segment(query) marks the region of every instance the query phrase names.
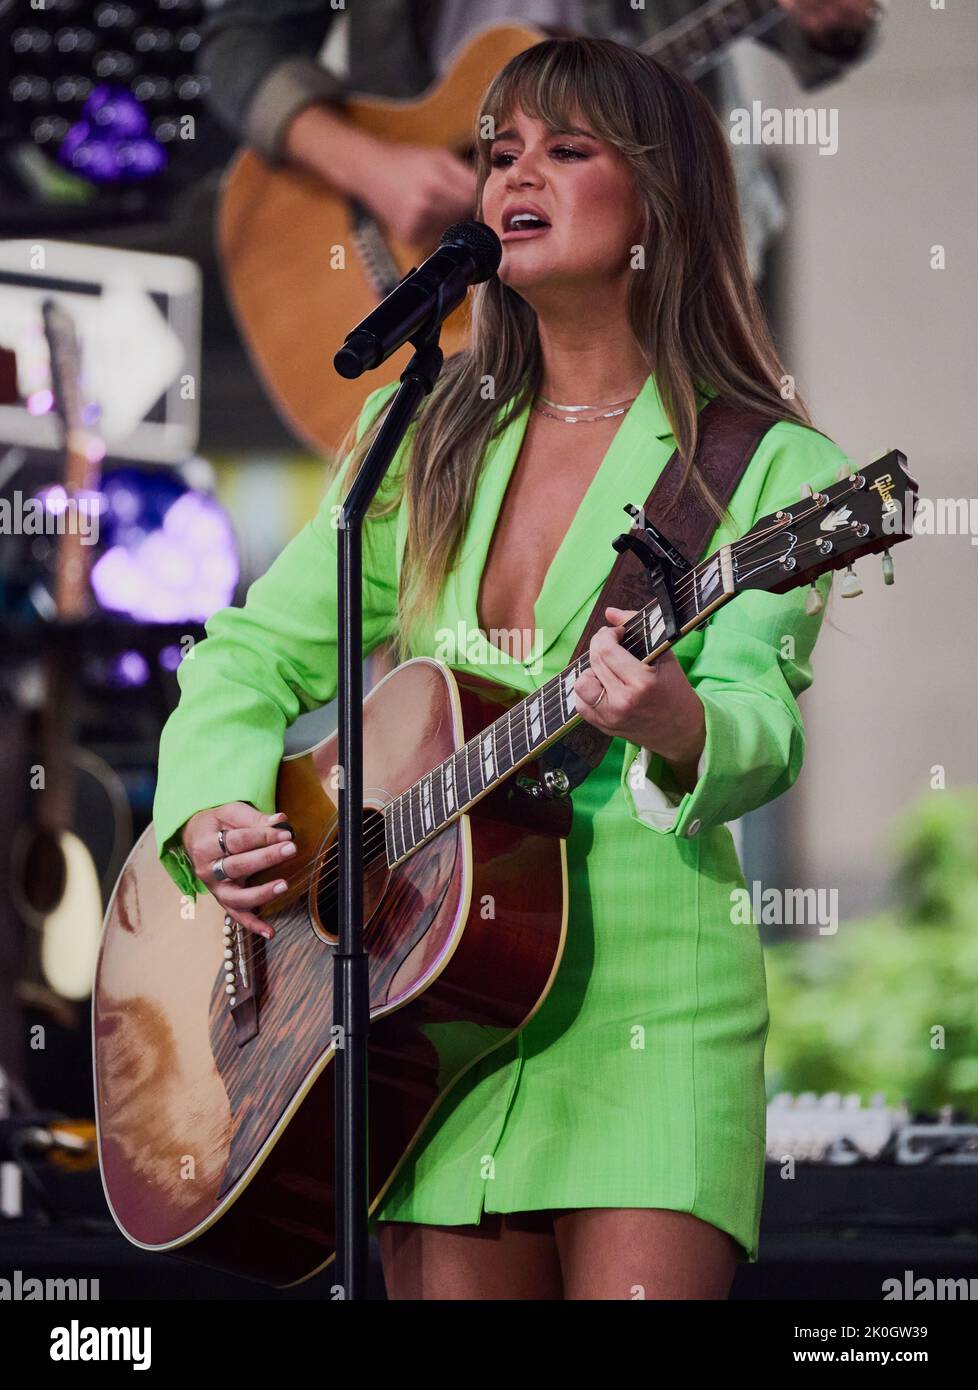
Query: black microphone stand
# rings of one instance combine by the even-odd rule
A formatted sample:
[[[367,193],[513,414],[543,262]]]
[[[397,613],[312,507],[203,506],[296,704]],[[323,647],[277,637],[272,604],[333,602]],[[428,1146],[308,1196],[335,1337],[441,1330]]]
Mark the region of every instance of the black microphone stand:
[[[339,941],[334,953],[335,1097],[335,1213],[337,1282],[344,1300],[366,1298],[369,1199],[367,1110],[368,1051],[370,1015],[368,954],[363,950],[362,607],[362,527],[365,514],[402,442],[421,400],[432,390],[444,360],[439,343],[443,296],[440,289],[436,308],[425,329],[409,339],[416,350],[402,375],[377,437],[365,457],[342,506],[338,531],[338,679],[340,771],[338,782],[339,834]]]

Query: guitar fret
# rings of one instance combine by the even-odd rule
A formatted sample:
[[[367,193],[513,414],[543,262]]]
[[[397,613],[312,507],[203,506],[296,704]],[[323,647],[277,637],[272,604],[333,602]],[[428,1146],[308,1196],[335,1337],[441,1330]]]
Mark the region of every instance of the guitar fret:
[[[431,795],[433,814],[436,825],[442,825],[446,819],[445,812],[445,803],[443,785],[443,776],[442,767],[440,766],[433,770],[431,777]]]
[[[484,733],[481,738],[480,757],[480,773],[483,789],[487,787],[493,775],[494,755],[491,729],[488,734]]]
[[[443,766],[442,780],[443,784],[443,797],[445,806],[446,820],[457,808],[458,804],[455,786],[455,758],[453,755]]]
[[[572,666],[561,680],[561,694],[564,717],[565,722],[574,716],[577,709],[576,698],[574,690],[577,676]]]
[[[542,727],[541,716],[541,702],[539,693],[528,703],[529,729],[530,747],[535,747],[540,740],[540,732]]]
[[[550,725],[550,719],[552,712],[550,682],[542,687],[542,715],[544,739],[548,739],[553,731]]]
[[[409,794],[409,804],[413,844],[418,844],[424,837],[420,798],[420,786],[416,783],[411,788]]]
[[[434,820],[431,803],[431,774],[421,780],[419,796],[420,800],[422,830],[426,834],[432,830]]]
[[[467,770],[470,786],[470,800],[477,799],[478,795],[482,788],[481,777],[481,766],[479,758],[479,743],[477,739],[470,742],[466,760]],[[473,783],[473,774],[475,774],[475,780]]]

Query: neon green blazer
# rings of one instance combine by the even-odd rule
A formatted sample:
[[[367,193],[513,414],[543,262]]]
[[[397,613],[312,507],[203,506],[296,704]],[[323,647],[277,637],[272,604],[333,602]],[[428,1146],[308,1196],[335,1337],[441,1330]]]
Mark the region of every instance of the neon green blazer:
[[[329,487],[317,513],[249,590],[244,606],[218,611],[206,625],[207,636],[184,658],[177,674],[182,696],[162,733],[153,820],[162,862],[185,894],[203,890],[178,839],[183,824],[197,811],[239,799],[271,814],[285,729],[300,714],[334,699],[337,691],[336,517],[345,489],[342,468]],[[687,793],[675,788],[661,759],[625,743],[620,789],[632,817],[656,835],[704,836],[787,790],[803,761],[804,731],[796,700],[812,679],[810,658],[822,617],[805,615],[805,589],[782,596],[750,591],[718,610],[703,628],[683,637],[674,650],[705,708],[706,741],[695,787]],[[625,528],[624,504],[642,505],[676,445],[651,374],[618,429],[549,568],[535,607],[534,628],[542,637],[525,662],[510,657],[479,631],[476,609],[479,583],[506,487],[517,459],[528,420],[529,406],[513,418],[487,450],[459,563],[443,589],[439,611],[414,638],[411,654],[432,656],[529,693],[566,666],[616,556],[610,542]],[[718,528],[707,550],[737,538],[760,516],[798,500],[803,483],[825,488],[853,464],[836,445],[818,433],[795,423],[779,422],[766,431],[730,502],[731,523]],[[394,633],[398,577],[407,531],[406,505],[388,517],[367,521],[364,540],[363,637],[365,655]],[[392,381],[367,397],[358,423],[357,436],[398,387]],[[405,465],[410,431],[384,484],[386,490]],[[825,596],[830,580],[818,581]]]

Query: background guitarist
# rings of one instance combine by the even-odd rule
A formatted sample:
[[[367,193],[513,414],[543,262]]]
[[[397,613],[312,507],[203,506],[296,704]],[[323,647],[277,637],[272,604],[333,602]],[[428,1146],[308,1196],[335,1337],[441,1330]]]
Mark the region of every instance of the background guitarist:
[[[461,46],[477,31],[509,22],[533,25],[555,32],[584,32],[637,46],[700,8],[700,0],[647,0],[637,9],[625,0],[354,0],[348,9],[334,8],[329,0],[224,0],[206,22],[200,53],[200,69],[210,79],[210,103],[232,132],[272,163],[293,162],[312,170],[340,193],[360,198],[394,235],[412,243],[434,242],[448,224],[473,215],[475,173],[452,152],[428,146],[387,142],[354,127],[342,114],[347,93],[404,99],[416,97],[442,75]],[[873,0],[777,0],[783,14],[758,40],[782,54],[805,89],[817,88],[842,76],[850,64],[866,56],[875,42],[880,5]],[[738,145],[733,151],[750,270],[756,281],[762,276],[766,244],[783,226],[784,212],[775,181],[756,145]],[[744,104],[731,63],[725,59],[701,78],[701,87],[721,117]]]

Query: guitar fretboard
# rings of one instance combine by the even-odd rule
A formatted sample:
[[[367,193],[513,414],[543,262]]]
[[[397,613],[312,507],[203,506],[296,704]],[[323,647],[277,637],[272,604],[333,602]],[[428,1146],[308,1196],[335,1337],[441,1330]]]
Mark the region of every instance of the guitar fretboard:
[[[396,798],[384,810],[386,856],[390,868],[435,835],[516,770],[560,738],[579,722],[574,691],[576,680],[591,664],[587,652],[514,706]],[[675,589],[675,614],[680,634],[699,624],[734,591],[729,547],[723,547],[677,582]],[[665,623],[656,599],[634,615],[626,625],[622,645],[638,659],[645,662],[665,646]]]
[[[720,61],[729,45],[737,39],[761,33],[779,21],[783,13],[776,0],[714,0],[644,43],[639,50],[674,68],[693,80]]]

